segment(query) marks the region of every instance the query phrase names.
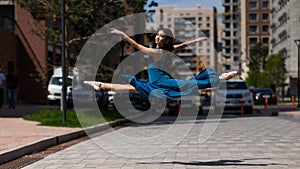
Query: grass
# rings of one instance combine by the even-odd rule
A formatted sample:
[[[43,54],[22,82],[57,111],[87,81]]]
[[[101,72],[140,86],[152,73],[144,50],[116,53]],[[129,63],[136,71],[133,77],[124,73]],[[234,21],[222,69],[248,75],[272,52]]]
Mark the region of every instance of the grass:
[[[112,110],[101,110],[102,118],[98,115],[93,114],[89,113],[77,113],[73,110],[67,110],[66,115],[66,120],[64,124],[62,121],[62,113],[60,110],[54,109],[43,109],[45,110],[40,110],[30,115],[29,115],[22,117],[26,120],[28,120],[40,122],[40,125],[46,126],[65,127],[70,127],[77,128],[86,127],[99,124],[118,119],[123,118],[123,117],[118,111]],[[78,119],[79,117],[80,121]]]

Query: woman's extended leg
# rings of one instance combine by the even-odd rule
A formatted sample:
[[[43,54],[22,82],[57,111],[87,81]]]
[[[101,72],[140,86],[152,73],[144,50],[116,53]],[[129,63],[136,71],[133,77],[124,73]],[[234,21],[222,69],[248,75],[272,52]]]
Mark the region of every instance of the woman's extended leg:
[[[232,78],[238,74],[237,71],[232,71],[227,73],[223,73],[219,76],[216,71],[212,70],[214,69],[207,68],[203,70],[196,76],[195,77],[199,89],[203,89],[213,87],[215,87],[219,85],[219,81],[222,80],[228,80]]]
[[[104,89],[105,90],[110,90],[118,92],[137,92],[135,88],[133,88],[135,87],[129,84],[118,84],[106,83],[94,81],[84,81],[84,84],[87,84],[91,86],[96,90]]]

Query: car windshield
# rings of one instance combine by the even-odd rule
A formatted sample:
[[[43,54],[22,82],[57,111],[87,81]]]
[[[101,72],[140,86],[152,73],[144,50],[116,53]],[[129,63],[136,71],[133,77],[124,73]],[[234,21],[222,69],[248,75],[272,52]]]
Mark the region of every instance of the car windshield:
[[[226,86],[227,84],[227,89],[247,89],[247,87],[246,83],[242,82],[227,82]]]

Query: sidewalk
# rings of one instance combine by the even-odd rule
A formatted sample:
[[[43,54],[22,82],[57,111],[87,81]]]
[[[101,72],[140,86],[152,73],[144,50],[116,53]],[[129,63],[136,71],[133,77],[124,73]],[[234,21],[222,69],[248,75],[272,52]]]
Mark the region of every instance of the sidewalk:
[[[43,105],[25,104],[18,104],[16,109],[8,109],[8,105],[4,105],[0,110],[0,166],[6,162],[16,159],[25,155],[40,151],[45,149],[86,135],[86,132],[90,133],[94,133],[105,130],[111,127],[122,125],[128,121],[125,119],[116,120],[108,123],[105,123],[88,128],[84,129],[80,128],[53,127],[44,126],[40,126],[38,122],[24,120],[22,116],[34,113],[38,110],[43,109],[58,109],[58,106]]]
[[[38,122],[23,120],[22,116],[30,114],[40,109],[56,108],[55,106],[41,105],[37,105],[24,104],[20,105],[17,105],[16,109],[8,109],[5,104],[0,110],[0,153],[4,150],[16,147],[40,140],[44,138],[47,138],[79,130],[79,128],[71,128],[55,127],[39,126]]]
[[[300,121],[300,110],[297,110],[295,111],[281,112],[278,114],[279,116],[287,118],[296,120]]]

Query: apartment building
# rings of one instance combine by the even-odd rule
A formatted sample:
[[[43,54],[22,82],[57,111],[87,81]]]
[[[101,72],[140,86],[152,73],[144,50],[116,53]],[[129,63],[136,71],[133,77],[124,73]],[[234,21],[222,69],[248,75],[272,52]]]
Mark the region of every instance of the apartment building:
[[[174,34],[176,39],[182,42],[194,39],[200,36],[206,36],[208,39],[208,41],[191,45],[187,48],[177,52],[177,54],[192,71],[195,75],[201,70],[203,65],[218,70],[218,58],[216,49],[218,45],[217,40],[217,13],[216,8],[204,8],[197,4],[194,8],[180,8],[173,6],[158,6],[156,10],[157,20],[157,27],[163,27],[168,28],[172,30]],[[184,74],[183,72],[180,73]]]
[[[242,18],[241,35],[242,46],[241,49],[242,54],[241,61],[242,68],[241,70],[243,80],[247,77],[247,73],[249,70],[247,64],[250,57],[250,49],[258,43],[261,43],[263,47],[269,50],[271,49],[270,41],[271,37],[270,24],[271,26],[271,15],[270,11],[271,7],[271,3],[270,0],[247,0],[245,1],[241,1],[241,14]]]
[[[222,51],[222,56],[223,56],[222,60],[224,71],[228,72],[229,71],[238,70],[241,75],[242,71],[241,66],[242,61],[241,54],[241,12],[240,8],[241,4],[241,1],[237,0],[223,0],[223,16],[222,20],[223,26],[223,33],[222,37],[223,41],[222,46],[223,50]]]
[[[298,77],[297,72],[299,68],[298,49],[296,44],[293,40],[300,39],[300,11],[299,13],[300,5],[300,1],[296,0],[272,0],[272,7],[271,11],[272,15],[272,22],[271,26],[272,34],[271,45],[272,43],[272,49],[271,53],[276,54],[281,54],[285,57],[285,62],[288,74],[286,81],[288,85],[286,90],[290,90],[288,94],[293,95],[297,95],[298,86],[297,81]]]

